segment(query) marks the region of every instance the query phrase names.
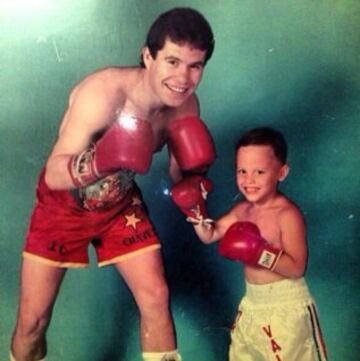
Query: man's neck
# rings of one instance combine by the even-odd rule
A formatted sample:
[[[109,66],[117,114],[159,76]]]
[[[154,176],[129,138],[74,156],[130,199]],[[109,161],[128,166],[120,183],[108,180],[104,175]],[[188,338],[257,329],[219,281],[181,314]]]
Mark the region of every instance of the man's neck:
[[[167,107],[159,101],[153,93],[146,76],[146,70],[141,69],[138,78],[127,97],[124,107],[124,111],[130,113],[143,119],[150,119],[154,117],[158,114],[164,111]]]

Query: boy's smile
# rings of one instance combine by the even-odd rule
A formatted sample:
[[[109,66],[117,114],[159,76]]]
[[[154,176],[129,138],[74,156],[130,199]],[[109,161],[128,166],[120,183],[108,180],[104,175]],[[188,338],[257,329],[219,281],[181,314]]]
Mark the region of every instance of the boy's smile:
[[[264,145],[250,145],[246,146],[240,147],[237,154],[237,184],[239,189],[249,202],[263,204],[272,199],[277,194],[277,184],[286,177],[288,170],[288,166],[282,164],[276,157],[271,147]]]

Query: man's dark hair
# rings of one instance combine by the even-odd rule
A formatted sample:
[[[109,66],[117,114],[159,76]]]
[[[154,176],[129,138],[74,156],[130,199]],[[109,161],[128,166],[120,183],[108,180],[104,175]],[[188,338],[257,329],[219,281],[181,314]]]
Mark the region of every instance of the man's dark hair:
[[[287,160],[287,143],[282,133],[281,132],[270,127],[258,127],[250,130],[244,134],[236,144],[236,152],[241,147],[251,145],[264,145],[271,146],[277,159],[283,164],[286,164]]]
[[[208,22],[201,13],[191,8],[185,7],[178,7],[163,13],[156,19],[149,29],[145,43],[145,46],[149,48],[151,56],[155,59],[158,51],[163,48],[166,40],[168,38],[173,42],[177,44],[182,44],[189,43],[197,49],[206,50],[205,63],[210,59],[214,49],[214,38],[212,30]],[[141,55],[140,66],[145,67],[143,60]]]

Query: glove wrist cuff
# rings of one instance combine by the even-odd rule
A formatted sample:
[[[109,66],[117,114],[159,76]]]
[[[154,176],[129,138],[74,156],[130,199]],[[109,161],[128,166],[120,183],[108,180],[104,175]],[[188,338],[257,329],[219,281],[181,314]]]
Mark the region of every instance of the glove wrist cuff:
[[[279,259],[283,252],[283,250],[268,249],[264,249],[262,252],[258,261],[258,265],[268,269],[273,272],[275,268],[279,260]]]
[[[68,170],[75,187],[79,188],[84,187],[94,182],[101,177],[96,168],[94,158],[95,150],[95,146],[96,145],[92,144],[78,155],[75,155],[71,157],[68,163]]]
[[[214,220],[210,218],[205,218],[201,217],[197,218],[193,217],[188,217],[187,216],[186,221],[192,224],[193,225],[209,228],[214,222]]]

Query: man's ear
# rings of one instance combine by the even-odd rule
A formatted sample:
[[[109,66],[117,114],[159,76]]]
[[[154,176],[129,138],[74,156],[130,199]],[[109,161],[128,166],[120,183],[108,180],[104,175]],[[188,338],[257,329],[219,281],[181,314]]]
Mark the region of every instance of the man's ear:
[[[149,48],[146,45],[144,48],[143,46],[142,53],[142,57],[143,63],[144,63],[146,68],[148,68],[149,61],[153,59],[150,52]]]
[[[289,174],[290,168],[288,165],[289,164],[284,164],[281,168],[279,172],[279,175],[278,179],[280,182],[286,179],[287,175]]]

